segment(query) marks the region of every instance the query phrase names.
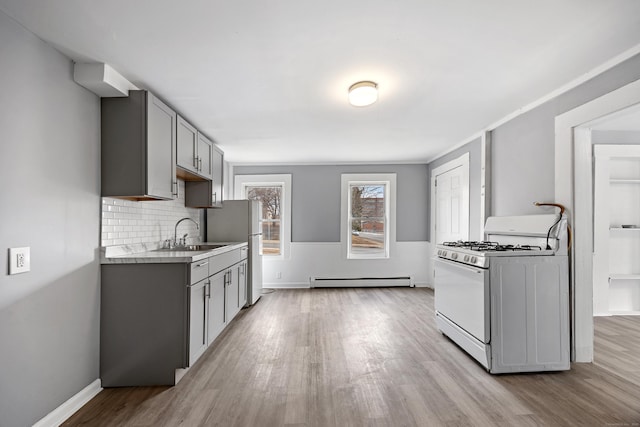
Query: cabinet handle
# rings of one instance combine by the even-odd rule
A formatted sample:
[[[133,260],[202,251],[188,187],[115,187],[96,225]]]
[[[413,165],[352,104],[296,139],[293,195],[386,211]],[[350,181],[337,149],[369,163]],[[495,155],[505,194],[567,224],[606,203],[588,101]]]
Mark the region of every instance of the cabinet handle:
[[[209,280],[205,285],[205,296],[206,298],[210,298],[210,287],[211,283]]]
[[[212,195],[212,204],[216,204],[217,202],[217,192],[214,192]]]
[[[196,267],[200,267],[208,265],[210,263],[207,261],[196,265]]]
[[[198,156],[195,156],[194,154],[193,161],[193,166],[197,171],[198,169],[198,158],[199,160]]]
[[[198,159],[199,165],[199,171],[202,171],[202,158],[199,157]]]
[[[177,180],[172,182],[172,186],[175,190],[171,193],[176,197],[178,197],[178,184]]]

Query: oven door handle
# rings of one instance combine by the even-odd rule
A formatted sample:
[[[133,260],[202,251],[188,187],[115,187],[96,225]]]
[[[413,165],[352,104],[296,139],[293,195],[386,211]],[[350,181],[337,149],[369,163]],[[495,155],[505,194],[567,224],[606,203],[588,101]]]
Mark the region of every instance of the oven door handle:
[[[485,269],[481,269],[473,266],[460,263],[454,261],[450,261],[442,258],[436,258],[435,261],[440,262],[448,266],[452,266],[466,271],[481,274],[487,271]]]

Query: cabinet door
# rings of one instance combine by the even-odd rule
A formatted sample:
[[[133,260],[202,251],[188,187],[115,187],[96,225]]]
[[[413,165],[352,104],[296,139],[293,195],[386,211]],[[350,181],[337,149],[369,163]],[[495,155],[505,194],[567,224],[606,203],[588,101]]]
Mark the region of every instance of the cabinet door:
[[[239,301],[239,297],[240,263],[233,266],[229,271],[229,279],[227,285],[227,321],[233,319],[240,309]]]
[[[209,297],[208,338],[208,344],[211,344],[224,328],[226,326],[227,320],[225,309],[226,307],[226,296],[227,271],[225,270],[213,275],[209,277],[210,289]]]
[[[197,154],[199,163],[198,166],[199,174],[205,178],[212,179],[212,173],[213,175],[212,167],[213,143],[202,134],[198,133],[198,145]]]
[[[189,287],[189,340],[188,355],[187,359],[190,367],[204,352],[208,345],[207,327],[208,295],[208,281],[205,279]]]
[[[169,107],[149,92],[147,98],[147,157],[146,161],[147,175],[147,192],[149,196],[171,199],[177,196],[177,182],[175,173],[176,149],[176,113]]]
[[[224,182],[223,177],[224,170],[223,172],[224,153],[219,148],[214,145],[212,148],[212,186],[213,184],[212,193],[212,206],[221,206],[223,201],[223,186]]]
[[[199,173],[199,161],[197,153],[198,141],[198,133],[195,127],[194,127],[181,117],[178,115],[177,132],[177,166],[192,172]]]
[[[240,309],[246,305],[247,301],[247,276],[246,278],[247,271],[247,261],[245,260],[241,262],[238,268],[239,272],[239,304],[238,309]]]

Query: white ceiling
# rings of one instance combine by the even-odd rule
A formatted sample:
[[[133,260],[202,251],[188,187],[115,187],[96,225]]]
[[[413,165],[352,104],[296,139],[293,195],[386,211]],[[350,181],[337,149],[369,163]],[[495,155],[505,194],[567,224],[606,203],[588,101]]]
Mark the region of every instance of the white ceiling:
[[[176,0],[0,0],[0,9],[77,61],[106,62],[137,86],[152,90],[222,146],[229,161],[239,163],[302,163],[423,162],[434,158],[510,113],[564,85],[640,43],[640,0],[324,0],[320,1],[288,0],[257,1]],[[372,106],[358,109],[347,104],[347,88],[358,80],[373,80],[379,84],[379,101]]]

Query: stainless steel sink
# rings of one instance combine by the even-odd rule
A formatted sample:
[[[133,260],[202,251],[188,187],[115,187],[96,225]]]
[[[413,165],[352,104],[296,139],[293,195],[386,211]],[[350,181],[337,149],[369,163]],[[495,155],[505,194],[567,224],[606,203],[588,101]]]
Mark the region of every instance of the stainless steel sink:
[[[198,244],[192,245],[181,246],[170,248],[166,248],[158,249],[158,251],[204,251],[216,249],[227,246],[229,246],[224,244]]]

